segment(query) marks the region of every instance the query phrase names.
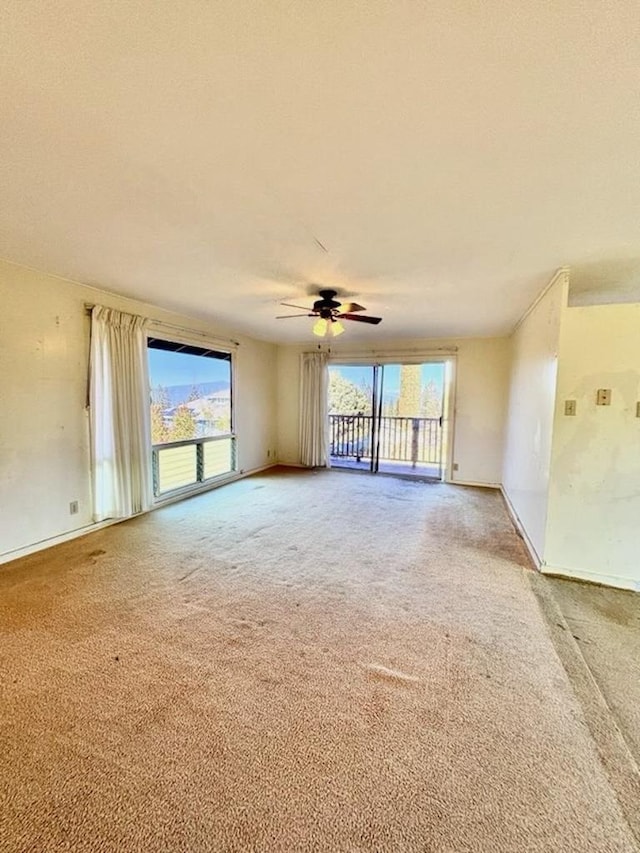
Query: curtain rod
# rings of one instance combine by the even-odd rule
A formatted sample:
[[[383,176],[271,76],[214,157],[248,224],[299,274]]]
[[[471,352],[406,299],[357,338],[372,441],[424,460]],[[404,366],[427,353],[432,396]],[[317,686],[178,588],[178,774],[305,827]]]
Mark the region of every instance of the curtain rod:
[[[186,333],[190,335],[197,335],[210,340],[232,345],[236,347],[240,347],[240,342],[235,340],[216,336],[216,335],[187,327],[158,320],[147,318],[151,326],[161,329],[173,330]],[[95,304],[85,303],[84,306],[86,314],[90,315]]]
[[[331,356],[350,358],[366,358],[378,356],[386,358],[391,358],[395,356],[415,356],[419,357],[425,355],[444,355],[448,354],[453,355],[459,352],[459,346],[445,346],[441,347],[422,347],[399,349],[387,349],[355,350],[351,351],[344,349],[329,349]]]

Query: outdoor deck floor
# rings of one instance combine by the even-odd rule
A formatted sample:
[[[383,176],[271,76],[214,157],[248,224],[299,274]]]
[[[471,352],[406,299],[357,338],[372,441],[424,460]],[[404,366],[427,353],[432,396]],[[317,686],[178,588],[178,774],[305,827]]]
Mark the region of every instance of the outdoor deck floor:
[[[380,460],[379,467],[379,473],[432,478],[441,480],[441,469],[439,465],[432,463],[417,463],[414,467],[410,462],[398,461]],[[359,461],[354,457],[337,457],[331,456],[331,464],[333,468],[343,468],[353,470],[370,471],[370,459],[362,459]]]

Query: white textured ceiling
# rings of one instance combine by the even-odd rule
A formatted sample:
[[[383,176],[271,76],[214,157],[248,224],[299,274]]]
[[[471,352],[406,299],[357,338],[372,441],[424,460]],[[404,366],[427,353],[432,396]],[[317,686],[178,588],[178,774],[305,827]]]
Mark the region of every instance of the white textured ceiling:
[[[361,341],[406,337],[506,334],[559,265],[576,265],[588,279],[590,269],[607,282],[607,269],[637,270],[640,253],[640,6],[636,0],[543,2],[379,0],[251,0],[182,0],[173,3],[154,0],[3,0],[0,19],[0,256],[199,317],[209,317],[268,340],[299,341],[311,338],[309,319],[275,321],[281,299],[308,304],[315,285],[335,288],[385,318],[378,328],[349,324],[349,335]]]

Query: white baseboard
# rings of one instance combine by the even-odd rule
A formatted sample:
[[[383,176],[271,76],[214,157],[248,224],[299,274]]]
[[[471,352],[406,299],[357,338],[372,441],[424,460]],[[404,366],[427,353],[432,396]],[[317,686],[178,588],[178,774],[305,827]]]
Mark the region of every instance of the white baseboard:
[[[546,575],[570,578],[601,585],[640,592],[640,581],[620,576],[603,574],[586,570],[554,566],[543,564],[541,567],[541,572]]]
[[[93,523],[67,532],[43,539],[31,544],[0,554],[0,565],[10,562],[37,552],[100,530],[118,523],[127,519],[110,519],[105,521]]]
[[[0,565],[16,560],[29,555],[106,528],[138,516],[138,515],[128,518],[107,520],[90,524],[67,532],[43,539],[25,546],[0,554]],[[205,485],[201,488],[172,495],[165,499],[154,502],[154,506],[148,512],[152,511],[187,498],[195,496],[219,487],[259,473],[274,467],[277,467],[278,463],[275,462],[252,469],[243,471]]]
[[[494,489],[501,489],[500,483],[493,483],[445,479],[441,482],[452,485],[456,485]],[[281,461],[278,463],[280,467],[304,469],[309,471],[316,470],[297,462],[287,462]],[[370,473],[367,469],[343,468],[339,466],[333,466],[325,470],[339,470],[356,471],[359,473]],[[385,474],[392,472],[384,472]]]
[[[500,490],[510,517],[519,534],[523,540],[536,569],[541,570],[542,562],[525,529],[503,486],[499,486]]]
[[[447,484],[454,485],[483,488],[494,489],[499,489],[501,488],[500,484],[496,483],[491,483],[472,481],[466,481],[454,479],[446,479],[442,482],[446,482]]]
[[[578,569],[549,565],[540,559],[519,518],[510,500],[503,487],[500,487],[508,511],[514,525],[523,539],[536,568],[545,575],[571,578],[591,583],[635,591],[640,591],[640,581],[621,576],[603,574],[582,569]]]

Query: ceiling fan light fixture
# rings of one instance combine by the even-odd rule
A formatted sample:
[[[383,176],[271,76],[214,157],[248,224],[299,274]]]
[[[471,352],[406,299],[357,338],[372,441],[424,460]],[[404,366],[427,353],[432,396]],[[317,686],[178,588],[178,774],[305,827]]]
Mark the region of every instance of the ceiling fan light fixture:
[[[285,307],[295,308],[306,313],[303,314],[291,314],[275,318],[284,319],[306,316],[316,318],[312,330],[314,335],[320,338],[330,338],[338,336],[346,330],[341,321],[345,320],[376,325],[381,322],[381,318],[359,313],[366,310],[363,306],[353,303],[342,303],[333,298],[338,294],[333,290],[319,290],[320,298],[316,300],[311,308],[307,308],[291,303],[282,303]]]
[[[331,324],[326,320],[320,317],[313,326],[313,334],[319,337],[326,337]]]

